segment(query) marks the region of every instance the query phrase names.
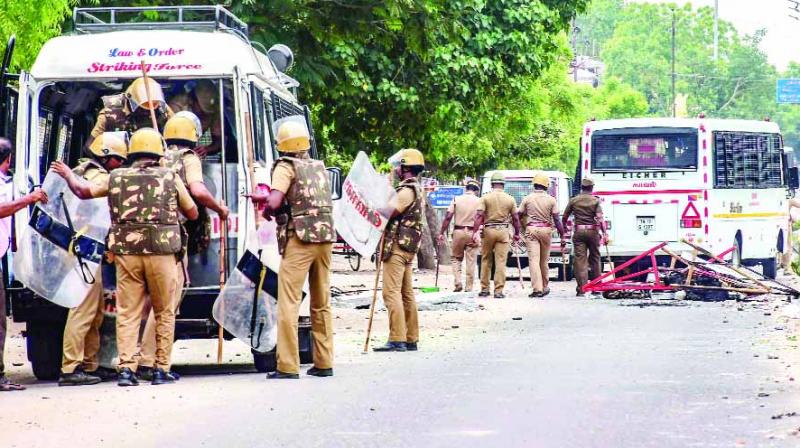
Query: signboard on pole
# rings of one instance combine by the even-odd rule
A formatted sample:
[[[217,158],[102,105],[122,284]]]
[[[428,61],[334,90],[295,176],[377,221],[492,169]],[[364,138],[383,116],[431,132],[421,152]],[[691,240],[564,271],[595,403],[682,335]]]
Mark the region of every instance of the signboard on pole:
[[[460,186],[437,186],[434,190],[428,194],[429,201],[432,207],[437,208],[448,208],[454,198],[463,194],[464,194],[464,187]]]
[[[776,102],[779,104],[800,104],[800,79],[796,78],[788,78],[784,79],[778,79],[776,86]]]
[[[365,153],[359,152],[348,175],[344,181],[342,189],[342,198],[334,202],[333,212],[335,229],[342,238],[357,252],[365,258],[369,258],[375,251],[392,212],[395,208],[392,204],[396,197],[396,193],[387,177],[376,172]]]

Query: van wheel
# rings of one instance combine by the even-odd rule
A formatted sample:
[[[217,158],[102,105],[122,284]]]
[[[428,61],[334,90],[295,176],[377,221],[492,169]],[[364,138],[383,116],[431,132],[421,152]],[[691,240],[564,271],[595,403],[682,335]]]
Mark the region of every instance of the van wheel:
[[[772,258],[766,259],[762,261],[762,271],[765,278],[774,280],[777,276],[777,265],[776,258]]]
[[[26,326],[27,340],[27,356],[32,365],[33,372],[37,379],[46,381],[59,379],[62,358],[63,336],[63,327],[56,325],[52,322],[38,321],[29,321]]]
[[[265,353],[261,353],[253,350],[251,350],[253,355],[255,367],[258,372],[263,373],[275,371],[277,367],[276,351],[274,349],[269,352]]]

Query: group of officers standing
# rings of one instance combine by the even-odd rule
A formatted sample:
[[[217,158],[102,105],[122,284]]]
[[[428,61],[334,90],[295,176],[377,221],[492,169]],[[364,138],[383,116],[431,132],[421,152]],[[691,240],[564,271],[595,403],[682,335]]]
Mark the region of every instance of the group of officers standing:
[[[532,290],[530,297],[543,297],[549,294],[549,258],[553,233],[557,232],[560,237],[561,252],[566,255],[566,231],[569,219],[573,217],[574,270],[577,283],[577,296],[583,296],[582,286],[601,274],[600,246],[607,242],[605,222],[599,199],[592,195],[594,184],[588,177],[581,181],[581,193],[571,198],[562,216],[555,198],[549,194],[550,180],[546,174],[538,173],[532,178],[533,190],[517,205],[515,199],[504,190],[506,180],[501,172],[495,172],[490,179],[492,189],[479,198],[480,184],[474,179],[465,180],[465,194],[456,197],[450,205],[441,226],[438,241],[443,244],[452,220],[452,262],[455,292],[472,290],[475,277],[476,259],[479,248],[481,257],[480,288],[479,297],[491,296],[490,281],[494,269],[494,298],[504,298],[507,259],[511,245],[525,245],[527,251]],[[462,281],[462,262],[466,265],[466,287]]]

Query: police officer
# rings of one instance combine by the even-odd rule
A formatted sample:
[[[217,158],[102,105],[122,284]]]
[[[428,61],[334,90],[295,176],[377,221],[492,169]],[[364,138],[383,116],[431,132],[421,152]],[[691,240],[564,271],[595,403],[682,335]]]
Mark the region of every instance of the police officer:
[[[276,218],[278,226],[278,242],[282,257],[278,278],[278,317],[277,370],[268,374],[268,378],[285,379],[299,379],[298,319],[303,287],[307,274],[309,279],[314,366],[307,371],[308,375],[326,377],[333,375],[333,335],[330,305],[330,273],[333,243],[336,239],[333,224],[331,190],[324,164],[309,157],[310,137],[305,123],[300,121],[287,121],[280,125],[277,134],[277,146],[281,156],[275,163],[272,173],[272,188],[268,196],[258,195],[251,196],[254,202],[265,202],[264,216],[268,219]]]
[[[115,94],[102,97],[104,107],[99,113],[95,124],[87,141],[87,146],[91,146],[92,141],[106,131],[122,131],[133,132],[141,128],[152,126],[150,111],[155,111],[159,128],[160,130],[168,118],[172,117],[172,111],[166,105],[163,92],[160,84],[151,78],[140,77],[134,80],[129,86],[124,93]],[[148,102],[148,85],[150,99]]]
[[[11,142],[7,139],[0,136],[0,178],[5,188],[2,189],[3,196],[0,200],[0,224],[4,229],[9,240],[5,241],[3,245],[3,250],[0,257],[4,256],[10,244],[11,218],[13,214],[22,209],[33,205],[38,202],[47,203],[48,199],[44,191],[38,189],[27,195],[13,199],[13,186],[10,172],[13,148]],[[21,385],[13,382],[5,376],[4,350],[7,328],[7,320],[5,290],[5,285],[0,285],[0,392],[18,391],[26,389]],[[0,266],[0,279],[4,278],[1,265]]]
[[[574,215],[573,247],[574,251],[574,270],[577,283],[577,296],[582,297],[584,293],[582,288],[590,280],[598,277],[601,273],[601,259],[599,246],[607,240],[602,209],[598,198],[592,195],[594,183],[590,178],[584,178],[581,182],[581,193],[571,199],[566,208],[561,222],[565,228],[570,215]]]
[[[69,310],[63,336],[63,350],[61,374],[58,382],[59,386],[89,385],[112,379],[116,376],[115,371],[98,365],[98,354],[100,347],[100,328],[103,322],[104,314],[103,281],[98,275],[87,296],[80,305]],[[107,185],[110,171],[119,168],[127,160],[127,132],[105,132],[93,141],[89,149],[90,158],[81,160],[72,171],[74,175],[82,178],[91,184],[100,186]],[[69,169],[63,162],[55,162],[52,169],[57,172],[65,172]]]
[[[528,256],[530,274],[533,291],[529,297],[543,297],[549,294],[549,269],[548,262],[550,251],[553,228],[556,228],[561,239],[561,251],[565,251],[566,243],[563,229],[556,200],[548,192],[550,181],[549,177],[543,173],[537,173],[532,180],[534,190],[522,200],[519,209],[519,217],[525,227],[525,239]]]
[[[155,313],[156,327],[156,362],[152,379],[154,385],[169,383],[175,380],[169,375],[175,312],[172,304],[176,285],[176,255],[181,249],[181,233],[178,214],[182,212],[190,220],[198,218],[197,209],[182,180],[172,169],[161,166],[160,160],[164,155],[164,141],[158,132],[150,128],[142,128],[131,136],[128,156],[131,166],[112,171],[107,185],[89,185],[70,173],[62,173],[72,190],[81,192],[79,196],[99,197],[108,196],[111,216],[111,228],[109,233],[107,250],[114,254],[117,282],[117,344],[119,355],[118,386],[135,386],[139,384],[136,374],[137,364],[135,357],[146,291],[148,293]]]
[[[198,80],[189,91],[174,96],[169,99],[169,108],[177,114],[181,111],[187,111],[193,113],[199,118],[202,128],[209,131],[211,141],[206,144],[197,144],[193,151],[201,158],[219,151],[221,147],[221,125],[218,98],[218,89],[212,80]]]
[[[450,225],[451,220],[455,219],[451,246],[452,254],[452,265],[454,280],[454,292],[459,292],[463,290],[461,269],[462,261],[466,262],[466,290],[471,292],[474,282],[478,245],[473,241],[472,228],[480,199],[478,195],[480,188],[479,182],[469,178],[465,183],[465,194],[455,197],[449,207],[442,224],[439,236],[439,244],[443,243]]]
[[[506,263],[510,244],[509,225],[513,225],[513,239],[516,244],[520,238],[520,225],[515,199],[504,191],[505,181],[503,174],[496,171],[491,177],[492,191],[481,197],[478,207],[473,227],[473,233],[476,244],[479,237],[481,228],[483,227],[483,234],[481,252],[481,291],[478,296],[485,297],[490,295],[490,279],[493,257],[495,270],[494,281],[494,298],[504,298],[503,290],[505,285]]]
[[[419,329],[418,324],[418,312],[412,284],[412,263],[421,245],[423,224],[422,193],[417,177],[424,169],[424,157],[418,149],[403,149],[389,160],[394,167],[394,174],[400,181],[398,186],[392,213],[383,235],[383,275],[382,296],[389,315],[389,324],[390,330],[388,342],[383,346],[373,348],[377,352],[401,352],[418,350]]]
[[[195,154],[194,149],[202,132],[199,119],[191,112],[184,111],[178,113],[167,121],[164,128],[163,135],[168,146],[164,160],[167,167],[174,170],[188,188],[190,194],[198,206],[198,212],[203,207],[212,209],[219,215],[221,222],[226,222],[229,212],[228,208],[223,204],[216,201],[205,185],[202,170],[202,163],[199,157]],[[137,373],[140,379],[151,380],[155,361],[156,345],[155,316],[151,309],[144,329]],[[188,262],[187,255],[187,247],[182,247],[183,258],[176,266],[177,271],[176,278],[177,282],[173,302],[173,308],[177,312],[180,304],[184,285],[189,281],[185,276],[185,268]],[[191,230],[199,232],[207,228],[206,223],[202,222],[199,226],[194,226]],[[180,378],[175,372],[167,372],[174,378]],[[181,225],[186,226],[186,220],[181,218]],[[195,235],[189,235],[190,242]]]

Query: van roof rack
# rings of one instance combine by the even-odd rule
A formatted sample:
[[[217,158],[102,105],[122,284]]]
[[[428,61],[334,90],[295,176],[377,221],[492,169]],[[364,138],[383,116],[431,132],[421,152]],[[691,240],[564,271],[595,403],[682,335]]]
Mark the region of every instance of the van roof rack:
[[[115,7],[73,8],[73,30],[79,33],[95,33],[125,30],[145,30],[170,29],[200,31],[215,31],[220,30],[233,32],[249,43],[248,25],[222,6],[218,5],[209,5],[205,6],[166,6],[144,7]]]

